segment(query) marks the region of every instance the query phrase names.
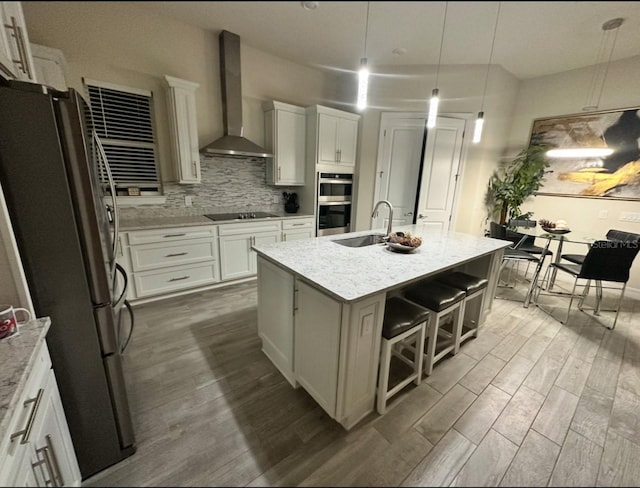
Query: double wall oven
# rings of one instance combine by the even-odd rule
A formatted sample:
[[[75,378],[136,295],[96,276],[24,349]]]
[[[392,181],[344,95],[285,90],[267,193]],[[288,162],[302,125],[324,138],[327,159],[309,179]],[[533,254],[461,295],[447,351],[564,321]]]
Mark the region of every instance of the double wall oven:
[[[318,184],[317,235],[320,236],[349,232],[351,224],[353,174],[318,173]]]

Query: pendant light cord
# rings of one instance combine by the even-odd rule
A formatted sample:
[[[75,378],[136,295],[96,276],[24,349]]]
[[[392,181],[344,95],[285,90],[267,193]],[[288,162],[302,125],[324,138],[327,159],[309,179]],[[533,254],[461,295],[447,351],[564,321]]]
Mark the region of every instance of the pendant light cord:
[[[436,88],[438,87],[439,75],[441,61],[443,46],[444,37],[447,14],[448,6],[448,1],[446,1],[445,4],[445,9],[444,13],[442,30],[440,48],[438,62],[436,74],[436,82],[435,84]]]
[[[612,45],[607,62],[605,69],[605,73],[601,85],[598,95],[596,107],[599,107],[602,94],[603,90],[606,80],[609,69],[616,43],[619,29],[619,26],[615,28],[615,33]]]
[[[496,14],[496,18],[495,22],[493,35],[489,59],[485,76],[485,78],[480,111],[483,112],[484,105],[489,75],[492,58],[493,55],[497,29],[501,6],[501,2],[498,2],[498,6]]]
[[[593,75],[586,95],[585,105],[582,110],[593,110],[599,107],[600,102],[616,43],[619,29],[623,22],[623,18],[616,18],[605,22],[602,26],[602,34],[593,70]],[[606,49],[611,33],[615,29],[614,37],[610,48],[608,57],[605,64],[604,58]],[[601,80],[597,98],[595,104],[591,104],[594,100],[599,80]]]
[[[368,29],[369,17],[370,3],[368,0],[367,5],[366,20],[364,38],[364,58],[367,58],[367,39]]]

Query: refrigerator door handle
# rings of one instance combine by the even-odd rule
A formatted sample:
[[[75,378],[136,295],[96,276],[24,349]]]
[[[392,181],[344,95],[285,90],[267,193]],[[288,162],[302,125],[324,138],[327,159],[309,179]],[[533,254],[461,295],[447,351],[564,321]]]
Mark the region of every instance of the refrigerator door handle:
[[[102,143],[94,129],[93,133],[93,137],[95,141],[105,168],[109,182],[109,185],[113,207],[112,205],[114,216],[113,220],[114,224],[114,236],[112,246],[112,264],[111,262],[112,272],[114,272],[116,263],[117,249],[119,237],[119,210],[116,197],[116,187],[108,160]]]
[[[129,333],[125,342],[121,346],[120,350],[120,354],[123,354],[129,343],[131,339],[133,333],[134,327],[134,316],[132,308],[129,302],[125,298],[124,303],[125,307],[129,313],[131,322],[130,327]],[[119,321],[119,329],[122,322],[122,317],[120,314]],[[121,334],[118,335],[121,336]]]
[[[126,296],[127,291],[128,287],[128,277],[126,272],[120,264],[116,263],[115,268],[121,275],[123,279],[123,287],[122,291],[120,295],[115,302],[113,306],[114,309],[118,310],[121,306]],[[114,289],[115,292],[115,286]]]

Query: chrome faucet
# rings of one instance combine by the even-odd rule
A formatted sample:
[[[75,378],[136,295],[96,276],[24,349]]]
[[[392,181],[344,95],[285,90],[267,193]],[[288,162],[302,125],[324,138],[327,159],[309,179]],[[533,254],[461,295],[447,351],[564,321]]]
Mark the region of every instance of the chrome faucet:
[[[378,213],[378,208],[381,204],[385,204],[388,206],[389,210],[388,222],[387,231],[387,237],[392,231],[393,208],[392,205],[389,201],[385,200],[381,200],[376,203],[373,210],[372,214],[372,218],[373,218],[377,217]]]

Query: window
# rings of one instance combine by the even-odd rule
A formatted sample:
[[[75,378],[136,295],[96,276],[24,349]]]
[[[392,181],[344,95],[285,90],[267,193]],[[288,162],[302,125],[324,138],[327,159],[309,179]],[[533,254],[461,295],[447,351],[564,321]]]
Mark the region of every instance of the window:
[[[116,195],[128,195],[131,187],[131,194],[137,193],[135,188],[139,189],[141,195],[160,195],[160,180],[157,161],[157,148],[152,117],[152,92],[85,79],[91,113],[87,118],[91,129],[95,130],[103,145],[116,186]],[[104,184],[108,182],[105,167],[100,167],[100,176]]]

